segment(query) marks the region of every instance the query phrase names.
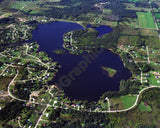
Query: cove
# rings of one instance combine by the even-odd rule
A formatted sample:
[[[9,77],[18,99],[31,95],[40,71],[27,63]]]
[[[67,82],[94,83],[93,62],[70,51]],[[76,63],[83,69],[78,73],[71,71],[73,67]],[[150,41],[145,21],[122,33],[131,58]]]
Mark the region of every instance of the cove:
[[[102,53],[98,54],[98,57],[90,64],[89,65],[87,69],[70,84],[70,86],[66,87],[61,87],[63,88],[66,95],[72,99],[81,100],[95,101],[99,99],[99,98],[104,92],[109,91],[118,91],[120,82],[122,79],[126,80],[130,78],[131,77],[131,73],[124,67],[121,58],[117,55],[108,50],[104,50]],[[71,31],[75,30],[84,29],[83,27],[78,24],[74,23],[66,22],[61,22],[57,21],[59,22],[55,22],[47,24],[40,24],[37,29],[34,30],[32,34],[33,36],[33,40],[37,42],[40,46],[40,50],[44,51],[54,60],[52,61],[56,61],[62,66],[59,70],[57,74],[54,78],[52,82],[52,84],[54,84],[58,82],[60,77],[67,74],[72,71],[73,68],[76,67],[79,62],[84,60],[83,55],[87,55],[87,53],[83,53],[83,54],[78,56],[67,53],[62,55],[58,55],[53,52],[54,50],[59,49],[65,49],[62,47],[63,43],[63,35],[68,32]],[[117,73],[113,76],[115,77],[109,77],[107,73],[100,67],[104,66],[117,70]]]

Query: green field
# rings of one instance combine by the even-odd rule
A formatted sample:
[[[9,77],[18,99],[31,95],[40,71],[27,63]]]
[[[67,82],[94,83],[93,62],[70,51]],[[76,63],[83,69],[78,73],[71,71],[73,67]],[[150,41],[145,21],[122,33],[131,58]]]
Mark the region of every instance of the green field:
[[[145,103],[143,102],[141,102],[138,107],[139,110],[143,112],[145,111],[149,112],[152,111],[151,107],[149,105],[145,105]]]
[[[136,13],[138,17],[139,27],[142,28],[149,28],[156,29],[156,27],[151,13],[149,12],[145,13],[147,12],[138,12]]]
[[[160,19],[160,13],[155,13],[155,17],[158,19]]]
[[[156,79],[154,74],[150,73],[150,77],[148,77],[149,83],[151,85],[153,85],[160,86],[160,83],[157,82],[160,81],[160,79]]]
[[[13,78],[11,77],[0,77],[0,90],[6,91],[7,89],[7,87],[10,82]]]
[[[137,96],[133,96],[127,95],[125,96],[121,96],[120,98],[123,104],[124,109],[127,109],[134,105],[134,104],[136,100]]]
[[[26,6],[26,4],[30,3],[26,1],[27,2],[23,1],[18,1],[11,7],[15,9],[20,9],[25,6]]]
[[[148,1],[146,0],[127,0],[130,2],[134,2],[143,1]]]
[[[156,19],[160,19],[160,13],[155,13],[155,15]],[[160,29],[160,22],[157,23],[157,24]]]

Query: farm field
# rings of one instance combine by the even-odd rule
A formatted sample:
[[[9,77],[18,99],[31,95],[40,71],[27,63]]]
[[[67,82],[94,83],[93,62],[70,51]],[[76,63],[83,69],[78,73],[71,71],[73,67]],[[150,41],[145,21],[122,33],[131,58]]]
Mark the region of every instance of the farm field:
[[[156,27],[151,13],[149,12],[145,13],[147,12],[138,12],[136,13],[138,17],[139,27],[142,28],[147,28],[156,29]]]
[[[146,0],[127,0],[130,2],[134,2],[143,1],[148,1]]]
[[[25,5],[29,3],[30,2],[25,1],[27,2],[23,1],[16,1],[18,2],[14,2],[16,3],[11,7],[15,9],[20,9],[25,6]]]

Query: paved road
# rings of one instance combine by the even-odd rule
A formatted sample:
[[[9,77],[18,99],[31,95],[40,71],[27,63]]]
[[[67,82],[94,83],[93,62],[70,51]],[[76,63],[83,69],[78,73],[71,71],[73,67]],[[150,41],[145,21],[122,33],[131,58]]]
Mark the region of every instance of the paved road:
[[[106,112],[110,113],[123,112],[128,111],[136,107],[137,106],[140,95],[146,90],[153,88],[160,88],[160,87],[156,86],[149,86],[151,87],[147,87],[141,90],[137,96],[136,100],[134,104],[134,105],[127,109],[120,110],[108,111],[100,111],[103,113],[108,113]]]
[[[36,126],[35,124],[35,128],[37,128],[38,125],[42,117],[46,110],[47,110],[48,106],[49,106],[51,105],[46,105],[46,106],[41,115],[37,121]]]
[[[110,102],[108,97],[106,97],[105,100],[107,100],[108,104],[108,111],[110,111]]]
[[[26,102],[28,100],[25,100],[17,98],[11,94],[10,90],[10,86],[11,86],[18,75],[19,73],[18,69],[17,72],[17,73],[10,83],[9,82],[8,88],[8,92],[9,96],[13,98],[14,99],[18,100],[19,101]]]
[[[116,110],[110,110],[110,102],[108,98],[105,99],[108,101],[108,110],[106,111],[98,111],[100,110],[96,111],[96,112],[101,113],[110,113],[123,112],[128,111],[136,107],[138,103],[140,95],[146,90],[152,88],[160,88],[160,87],[152,85],[150,86],[145,88],[141,90],[137,96],[135,103],[129,108],[128,109]],[[8,95],[14,99],[20,101],[24,102],[28,102],[30,101],[25,100],[21,99],[20,99],[12,95],[10,91],[10,87],[15,81],[15,80],[19,73],[18,69],[17,68],[17,73],[10,83],[9,82],[8,89]],[[51,106],[50,104],[47,104],[35,102],[30,102],[35,104],[44,105],[46,106],[41,115],[37,121],[36,126],[35,124],[35,128],[37,128],[38,125],[42,117],[46,110],[47,110],[48,106]],[[39,58],[35,57],[38,61],[49,68],[49,67],[48,65],[43,63]],[[32,56],[27,53],[28,51],[28,47],[29,47],[27,44],[26,53],[27,55]],[[88,111],[90,110],[79,110],[75,109],[75,110],[80,111]],[[95,111],[96,110],[91,110],[89,111],[91,112],[95,112]],[[59,107],[65,109],[70,109],[68,108],[67,108]],[[51,107],[57,108],[56,106],[53,106]],[[11,66],[13,65],[8,65]],[[34,57],[33,55],[32,57]],[[141,75],[142,77],[142,74]]]
[[[148,59],[148,63],[150,63],[149,54],[148,46],[146,46],[147,53]]]

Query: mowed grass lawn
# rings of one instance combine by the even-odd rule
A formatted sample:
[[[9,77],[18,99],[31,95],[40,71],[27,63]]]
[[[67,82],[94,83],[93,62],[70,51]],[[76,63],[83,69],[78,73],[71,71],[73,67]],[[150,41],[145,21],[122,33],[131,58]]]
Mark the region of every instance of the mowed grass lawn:
[[[123,104],[123,108],[126,109],[127,109],[134,105],[134,104],[136,100],[137,96],[125,95],[127,96],[121,96],[120,98]]]
[[[156,79],[154,74],[150,73],[150,77],[148,77],[149,83],[151,85],[160,86],[160,83],[157,82],[160,81],[160,79]]]
[[[149,112],[152,111],[151,105],[150,107],[146,102],[146,106],[144,102],[141,102],[138,107],[139,110],[143,112],[145,111]]]
[[[151,28],[156,29],[156,27],[154,21],[154,20],[151,13],[149,12],[138,12],[136,13],[138,17],[139,27],[142,28]]]

